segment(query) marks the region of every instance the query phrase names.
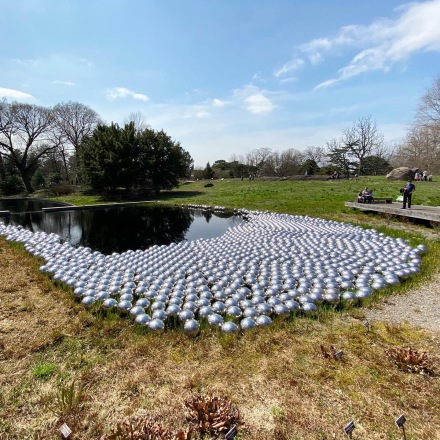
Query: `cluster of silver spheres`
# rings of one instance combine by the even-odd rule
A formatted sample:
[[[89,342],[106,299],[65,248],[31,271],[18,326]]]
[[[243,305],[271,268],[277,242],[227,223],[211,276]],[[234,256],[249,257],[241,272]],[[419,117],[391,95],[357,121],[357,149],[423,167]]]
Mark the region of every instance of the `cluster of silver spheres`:
[[[182,325],[185,331],[197,332],[202,322],[226,332],[231,332],[269,325],[275,316],[315,312],[319,303],[338,304],[344,301],[359,301],[370,296],[372,292],[395,284],[420,271],[420,254],[426,251],[424,244],[413,248],[401,238],[395,239],[371,229],[367,230],[352,225],[308,217],[240,210],[240,214],[247,217],[247,221],[230,229],[221,237],[161,246],[154,246],[146,250],[132,250],[119,254],[105,255],[86,247],[74,247],[54,234],[34,233],[21,227],[0,225],[0,232],[7,240],[23,243],[27,251],[43,259],[45,263],[40,269],[72,288],[74,296],[86,306],[97,303],[104,308],[119,310],[131,316],[137,324],[147,326],[152,330],[162,330],[169,324]]]

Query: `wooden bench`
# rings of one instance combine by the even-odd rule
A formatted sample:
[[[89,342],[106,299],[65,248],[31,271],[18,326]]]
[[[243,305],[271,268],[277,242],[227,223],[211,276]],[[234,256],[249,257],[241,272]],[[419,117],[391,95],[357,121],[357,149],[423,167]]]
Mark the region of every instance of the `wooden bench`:
[[[380,204],[382,203],[389,204],[393,203],[393,198],[391,197],[374,197],[372,201],[368,202],[359,202],[356,200],[357,203],[368,204]]]
[[[374,203],[384,203],[389,204],[393,203],[393,198],[391,197],[374,197],[373,202]]]

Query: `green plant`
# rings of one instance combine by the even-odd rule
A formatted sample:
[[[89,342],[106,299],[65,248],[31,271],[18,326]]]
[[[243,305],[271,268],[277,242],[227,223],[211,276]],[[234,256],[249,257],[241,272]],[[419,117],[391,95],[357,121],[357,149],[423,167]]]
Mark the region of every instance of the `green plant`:
[[[423,352],[420,353],[416,350],[409,347],[405,348],[397,347],[393,347],[384,351],[386,355],[400,370],[412,373],[419,374],[433,374],[432,366],[427,353]]]
[[[33,375],[35,379],[44,381],[49,379],[55,371],[56,367],[54,364],[50,363],[44,363],[44,362],[36,365],[36,366],[32,371],[32,375]]]
[[[230,400],[225,397],[212,393],[208,393],[204,395],[198,393],[185,400],[185,406],[188,412],[187,419],[203,434],[215,435],[227,431],[239,422],[240,417],[239,410],[232,404]]]
[[[83,397],[83,390],[80,384],[77,388],[75,380],[74,380],[69,383],[63,380],[59,380],[57,390],[56,400],[57,408],[57,412],[64,414],[79,408],[81,404]]]

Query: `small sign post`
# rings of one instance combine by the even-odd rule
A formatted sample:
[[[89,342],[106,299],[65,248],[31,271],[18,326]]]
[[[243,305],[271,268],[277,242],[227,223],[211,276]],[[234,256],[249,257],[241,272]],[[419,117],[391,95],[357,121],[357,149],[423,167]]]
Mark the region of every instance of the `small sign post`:
[[[59,430],[63,439],[68,439],[72,433],[71,429],[69,427],[66,423],[64,423]]]
[[[238,430],[236,424],[235,426],[225,434],[225,440],[233,440],[236,436],[238,434]]]
[[[371,326],[369,321],[365,321],[364,324],[364,325],[367,330],[367,332],[371,332],[370,331]]]
[[[395,422],[397,426],[398,427],[402,429],[403,436],[404,440],[406,440],[407,436],[406,438],[405,425],[406,419],[404,415],[400,415],[395,421]]]
[[[339,351],[334,354],[334,358],[337,360],[340,360],[342,358],[343,354],[344,354],[342,350]]]
[[[347,436],[351,439],[352,437],[352,432],[354,431],[355,427],[354,423],[355,422],[351,421],[344,427],[344,431]]]

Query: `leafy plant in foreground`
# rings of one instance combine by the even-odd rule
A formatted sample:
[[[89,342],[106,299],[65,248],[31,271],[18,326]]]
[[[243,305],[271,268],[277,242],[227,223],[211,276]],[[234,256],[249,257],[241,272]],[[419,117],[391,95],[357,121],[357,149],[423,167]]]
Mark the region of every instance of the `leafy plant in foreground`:
[[[217,435],[228,430],[238,423],[240,418],[239,410],[233,405],[229,399],[209,392],[205,396],[199,393],[185,400],[185,406],[188,412],[187,419],[196,426],[199,431],[203,434]]]
[[[428,374],[430,375],[434,373],[432,367],[431,363],[428,358],[428,354],[425,352],[420,353],[416,350],[409,347],[405,348],[399,347],[393,347],[384,351],[386,355],[400,370],[412,373],[419,374]]]

